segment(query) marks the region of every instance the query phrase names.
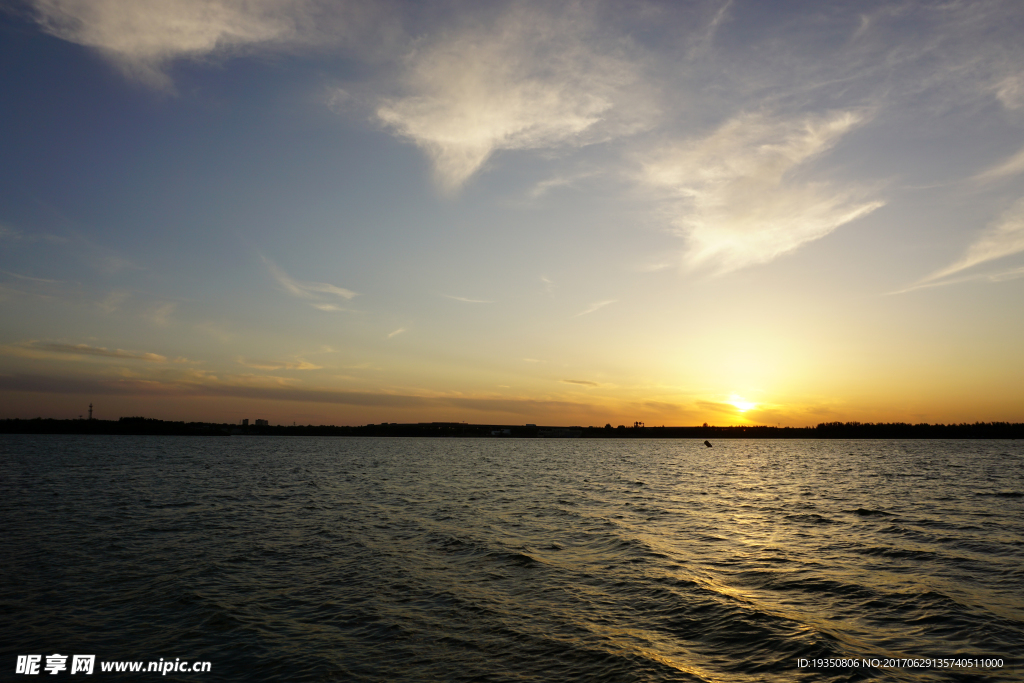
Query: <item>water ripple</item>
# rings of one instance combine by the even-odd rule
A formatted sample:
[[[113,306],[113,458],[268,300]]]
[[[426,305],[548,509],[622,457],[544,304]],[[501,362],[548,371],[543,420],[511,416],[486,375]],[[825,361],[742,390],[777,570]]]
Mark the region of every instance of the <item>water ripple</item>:
[[[296,681],[789,681],[885,678],[904,681],[1014,679],[1022,676],[1017,654],[1024,633],[1024,446],[1011,441],[719,441],[710,456],[697,441],[646,441],[6,436],[0,438],[0,511],[6,551],[0,563],[0,634],[6,667],[20,654],[96,653],[100,660],[208,659],[214,669],[203,680]],[[898,657],[1002,657],[1002,670],[812,670],[798,667],[799,659]]]

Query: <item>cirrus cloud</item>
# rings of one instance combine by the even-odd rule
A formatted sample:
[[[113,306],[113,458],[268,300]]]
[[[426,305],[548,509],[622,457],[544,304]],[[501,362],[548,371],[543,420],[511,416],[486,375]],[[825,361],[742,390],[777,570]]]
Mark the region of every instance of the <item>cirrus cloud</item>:
[[[938,283],[953,275],[987,262],[1024,252],[1024,197],[1014,203],[1009,209],[971,244],[962,258],[922,279],[917,285],[905,291]],[[994,281],[1013,279],[1020,269],[998,275]]]
[[[167,363],[167,357],[156,353],[131,351],[120,349],[110,349],[83,344],[71,344],[55,342],[38,341],[34,340],[18,344],[8,345],[2,348],[3,352],[12,355],[18,355],[28,357],[48,358],[55,354],[73,359],[78,359],[85,356],[112,358],[127,360],[137,360],[156,363]],[[185,359],[176,359],[175,362],[188,361]]]
[[[278,266],[265,257],[261,257],[273,277],[284,289],[294,296],[312,301],[307,302],[313,307],[328,312],[348,310],[331,301],[324,301],[325,298],[335,297],[348,301],[357,296],[356,292],[329,283],[300,281],[293,279]]]
[[[376,110],[376,117],[395,133],[413,142],[431,157],[439,187],[449,193],[457,189],[499,150],[523,150],[587,144],[644,127],[650,111],[645,107],[636,62],[625,56],[627,45],[588,40],[592,29],[588,15],[571,5],[561,14],[519,3],[487,24],[471,22],[416,45],[405,57],[400,95],[385,99]]]
[[[672,146],[644,160],[641,182],[654,189],[668,193],[673,226],[688,242],[683,265],[692,268],[713,264],[721,274],[754,264],[768,262],[879,208],[884,202],[862,199],[863,191],[830,186],[827,182],[803,179],[799,173],[837,144],[840,139],[864,121],[864,114],[852,111],[841,111],[823,115],[778,119],[762,113],[746,113],[730,119],[709,135]]]
[[[305,361],[272,361],[247,359],[243,357],[239,357],[236,361],[240,364],[247,367],[264,370],[279,370],[283,369],[292,370],[311,370],[322,369],[322,367]]]

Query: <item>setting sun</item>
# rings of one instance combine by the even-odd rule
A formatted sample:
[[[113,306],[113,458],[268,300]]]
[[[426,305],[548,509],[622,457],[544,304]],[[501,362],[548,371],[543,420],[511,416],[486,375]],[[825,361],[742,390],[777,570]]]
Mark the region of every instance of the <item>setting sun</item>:
[[[729,403],[737,408],[739,412],[745,412],[756,407],[757,403],[750,402],[745,400],[741,397],[734,395],[730,398]]]

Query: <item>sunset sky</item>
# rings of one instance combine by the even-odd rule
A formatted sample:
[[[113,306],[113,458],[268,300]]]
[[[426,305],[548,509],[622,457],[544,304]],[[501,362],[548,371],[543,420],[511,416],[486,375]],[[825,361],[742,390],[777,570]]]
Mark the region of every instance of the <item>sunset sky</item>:
[[[933,422],[1024,421],[1024,8],[1021,2],[895,1],[444,2],[289,0],[27,0],[0,11],[0,417],[79,417],[94,403],[95,416],[313,424],[445,421],[502,424],[760,424],[801,426],[836,420]]]

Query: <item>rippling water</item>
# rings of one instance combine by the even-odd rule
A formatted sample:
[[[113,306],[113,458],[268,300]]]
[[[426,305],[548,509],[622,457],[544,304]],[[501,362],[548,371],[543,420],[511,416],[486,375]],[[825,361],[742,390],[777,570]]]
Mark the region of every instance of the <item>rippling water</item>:
[[[102,660],[207,660],[211,673],[166,675],[164,680],[337,681],[509,681],[1020,680],[1024,672],[1024,443],[1016,441],[719,441],[709,450],[697,441],[4,436],[0,440],[0,649],[0,678],[32,679],[13,675],[17,654],[90,653]],[[1002,658],[1001,668],[811,668],[799,659]]]

